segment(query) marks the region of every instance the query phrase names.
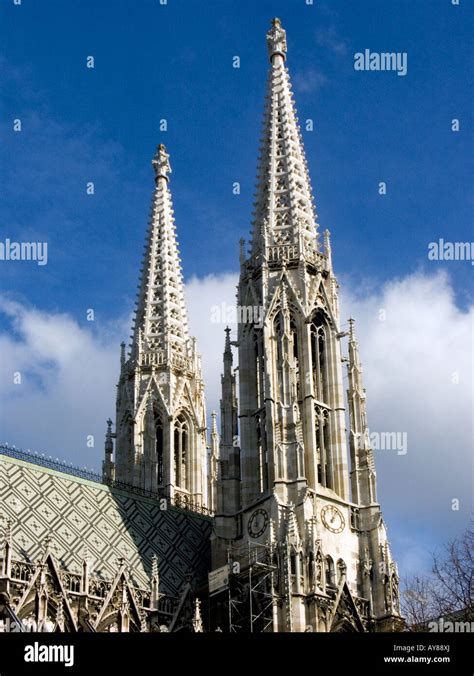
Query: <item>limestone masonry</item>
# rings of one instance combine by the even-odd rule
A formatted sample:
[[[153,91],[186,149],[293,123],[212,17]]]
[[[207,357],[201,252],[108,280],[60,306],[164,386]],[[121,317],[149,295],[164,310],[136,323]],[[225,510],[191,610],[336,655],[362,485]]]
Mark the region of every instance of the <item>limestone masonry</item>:
[[[337,280],[333,269],[329,231],[322,232],[322,243],[286,60],[286,34],[277,18],[266,35],[270,63],[251,242],[241,242],[237,337],[225,332],[219,433],[214,412],[208,442],[203,379],[196,341],[189,334],[170,186],[171,165],[165,147],[160,145],[153,160],[155,185],[130,351],[122,344],[115,421],[107,423],[103,477],[82,477],[6,447],[0,449],[0,511],[5,534],[0,563],[0,620],[49,631],[261,631],[270,632],[389,631],[403,628],[399,605],[399,582],[376,492],[376,476],[366,414],[366,401],[354,321],[350,318],[347,332],[341,332]],[[341,353],[341,338],[348,337],[348,356]],[[343,391],[343,364],[348,373],[348,390]]]

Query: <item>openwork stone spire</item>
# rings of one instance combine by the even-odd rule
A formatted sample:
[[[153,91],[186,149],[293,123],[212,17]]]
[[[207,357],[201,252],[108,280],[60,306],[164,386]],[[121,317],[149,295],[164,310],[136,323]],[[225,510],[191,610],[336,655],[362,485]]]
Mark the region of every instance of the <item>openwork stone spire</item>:
[[[138,352],[153,352],[160,351],[186,357],[189,350],[189,337],[187,316],[184,298],[183,279],[175,229],[171,194],[168,185],[171,169],[168,155],[164,145],[160,143],[152,162],[155,172],[156,187],[154,192],[150,224],[143,263],[134,328],[132,348],[132,357]]]
[[[168,155],[164,146],[159,145],[153,160],[156,184],[140,282],[131,353],[127,360],[122,347],[120,360],[121,366],[116,405],[116,432],[108,434],[106,439],[104,473],[108,480],[115,479],[170,498],[180,504],[194,505],[200,509],[205,499],[206,427],[206,416],[201,364],[195,339],[190,337],[184,298],[183,279],[175,229],[171,196],[168,185],[171,169]],[[115,437],[115,452],[113,456],[111,442]]]
[[[271,67],[268,79],[263,131],[261,142],[252,238],[252,253],[269,252],[267,248],[276,245],[293,245],[299,247],[301,253],[314,254],[317,250],[317,226],[309,175],[288,72],[285,63],[287,49],[286,36],[279,19],[274,19],[267,35],[267,46]]]

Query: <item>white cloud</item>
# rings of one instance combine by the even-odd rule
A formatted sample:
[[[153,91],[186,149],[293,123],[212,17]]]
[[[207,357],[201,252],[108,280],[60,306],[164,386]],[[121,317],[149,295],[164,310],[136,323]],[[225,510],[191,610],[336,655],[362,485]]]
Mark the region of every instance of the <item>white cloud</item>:
[[[327,84],[327,77],[321,72],[313,68],[306,69],[308,70],[296,72],[293,78],[294,88],[301,93],[309,93],[318,91]]]
[[[316,33],[316,40],[317,44],[328,49],[335,54],[339,56],[344,56],[347,52],[347,44],[338,34],[335,27],[331,25],[331,27],[318,29]]]
[[[231,310],[236,305],[236,287],[239,275],[232,273],[222,275],[209,275],[203,278],[192,277],[186,286],[186,299],[191,333],[197,338],[198,349],[201,354],[206,392],[207,409],[208,415],[212,409],[219,411],[220,391],[220,377],[222,370],[224,343],[225,335],[224,330],[228,324],[231,329],[231,338],[236,339],[236,324],[228,320],[232,319]],[[221,321],[212,321],[220,317]]]
[[[351,287],[349,279],[342,282],[342,317],[355,316],[367,392],[368,418],[371,431],[406,432],[408,436],[407,455],[398,455],[396,451],[375,451],[379,495],[389,526],[389,534],[401,546],[422,531],[427,541],[446,539],[466,526],[470,509],[472,453],[472,312],[462,311],[457,308],[448,276],[415,274],[357,294]],[[114,418],[116,381],[118,376],[119,342],[129,333],[130,319],[120,319],[101,332],[90,326],[81,326],[67,315],[41,312],[3,299],[0,308],[10,319],[12,327],[0,335],[0,384],[2,432],[0,440],[56,456],[81,465],[100,467],[106,417]],[[190,279],[186,289],[191,332],[198,338],[198,349],[202,353],[208,410],[219,410],[220,380],[226,316],[219,322],[213,321],[213,305],[225,311],[235,303],[236,273]],[[13,371],[23,373],[23,385],[12,385]],[[424,544],[420,543],[420,552],[404,558],[407,562],[421,560]],[[95,434],[95,449],[86,448],[87,434]],[[452,511],[451,500],[460,499],[460,511]],[[380,310],[385,310],[385,321],[379,320]]]
[[[0,298],[0,311],[11,321],[11,330],[0,335],[0,359],[1,440],[25,449],[28,448],[82,466],[100,468],[107,416],[114,416],[115,402],[115,388],[119,366],[119,345],[123,335],[127,335],[124,321],[113,324],[102,333],[93,332],[91,328],[79,326],[75,320],[64,314],[43,312]],[[94,448],[87,447],[87,435],[94,435]],[[20,373],[22,383],[14,384],[14,373]]]
[[[464,312],[457,308],[448,276],[443,274],[431,275],[416,274],[388,283],[382,288],[364,292],[364,297],[351,290],[350,284],[343,284],[345,291],[342,296],[343,318],[351,314],[357,318],[357,330],[367,392],[368,420],[371,431],[406,432],[408,441],[407,455],[403,456],[394,451],[375,451],[375,458],[378,475],[379,497],[408,529],[441,534],[447,538],[467,525],[471,508],[472,480],[472,433],[471,422],[473,403],[472,362],[474,308]],[[460,499],[460,511],[451,510],[453,499]],[[380,310],[385,312],[385,321],[379,320]]]

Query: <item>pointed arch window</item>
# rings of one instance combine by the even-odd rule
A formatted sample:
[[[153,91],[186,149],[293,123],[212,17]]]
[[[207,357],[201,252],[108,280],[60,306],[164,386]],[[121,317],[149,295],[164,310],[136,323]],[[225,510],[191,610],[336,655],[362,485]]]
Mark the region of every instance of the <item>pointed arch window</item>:
[[[264,357],[261,332],[254,330],[253,335],[254,356],[255,362],[256,384],[256,405],[260,410],[264,405],[264,369],[265,371]]]
[[[335,586],[335,575],[334,562],[331,556],[327,555],[325,559],[325,576],[326,586]]]
[[[276,343],[275,358],[276,356],[276,366],[277,390],[281,399],[283,400],[284,393],[283,392],[283,319],[279,311],[274,320],[274,335]]]
[[[321,485],[329,488],[333,488],[333,482],[331,456],[330,429],[330,417],[329,410],[316,404],[315,409],[315,423],[317,458],[318,482]]]
[[[327,359],[327,334],[326,327],[315,320],[311,325],[311,354],[312,360],[313,382],[316,399],[322,402],[328,403],[328,382]]]
[[[163,426],[161,416],[157,413],[155,419],[156,441],[156,447],[157,469],[157,481],[158,485],[162,485],[164,482],[164,449]]]
[[[268,487],[268,458],[266,438],[265,407],[264,380],[265,370],[263,344],[261,331],[254,329],[252,338],[253,340],[254,358],[255,374],[255,400],[256,408],[258,412],[255,416],[255,425],[257,440],[259,480],[259,486],[260,492],[266,491]]]
[[[308,562],[308,583],[309,591],[313,590],[315,586],[315,566],[314,555],[312,551],[309,553]]]
[[[189,479],[188,475],[189,459],[189,426],[187,421],[182,413],[176,419],[174,425],[174,473],[176,486],[188,490],[188,483]]]
[[[285,328],[284,319],[281,311],[279,311],[274,320],[274,337],[276,342],[275,357],[277,391],[279,394],[281,401],[286,401],[288,397],[292,400],[299,398],[300,390],[299,345],[299,337],[296,319],[292,310],[290,313],[289,330],[289,336],[284,334]],[[284,392],[286,386],[288,391]]]
[[[257,439],[258,458],[259,466],[259,484],[260,492],[264,492],[268,489],[269,485],[268,456],[266,438],[265,424],[264,411],[261,415],[256,415],[255,420]]]

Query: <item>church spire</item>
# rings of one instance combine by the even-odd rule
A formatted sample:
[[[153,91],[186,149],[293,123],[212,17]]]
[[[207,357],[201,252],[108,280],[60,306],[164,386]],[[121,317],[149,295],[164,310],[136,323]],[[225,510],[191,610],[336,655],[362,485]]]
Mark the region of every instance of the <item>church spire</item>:
[[[160,144],[152,161],[156,185],[153,197],[150,223],[141,274],[132,345],[132,356],[136,356],[138,352],[162,352],[164,356],[172,353],[187,358],[189,349],[189,337],[187,316],[184,298],[183,280],[175,227],[171,194],[168,186],[171,169],[168,154],[164,145]]]
[[[271,66],[268,79],[263,131],[261,142],[253,227],[252,255],[261,253],[272,261],[277,254],[272,246],[289,245],[288,256],[296,258],[314,258],[318,250],[316,214],[314,210],[312,193],[305,155],[288,72],[285,63],[287,50],[286,35],[279,19],[275,18],[267,35],[267,47]],[[262,237],[262,224],[264,224],[267,237]]]
[[[169,157],[164,145],[160,144],[152,161],[156,185],[153,196],[151,215],[140,282],[131,353],[127,360],[122,347],[121,354],[121,367],[117,393],[115,445],[115,462],[112,463],[110,439],[106,445],[106,468],[114,469],[114,478],[119,481],[132,484],[153,493],[159,493],[179,502],[201,507],[205,498],[206,426],[204,389],[200,359],[195,339],[189,336],[181,262],[179,257],[169,182],[171,171]]]
[[[213,569],[235,560],[247,549],[249,566],[267,542],[266,560],[274,572],[266,565],[252,567],[252,583],[249,587],[249,604],[259,583],[274,597],[260,615],[262,631],[291,631],[346,631],[346,622],[362,630],[361,615],[369,628],[374,617],[379,628],[397,625],[391,599],[398,596],[397,578],[379,572],[390,556],[385,553],[386,533],[375,493],[375,475],[366,419],[365,398],[353,321],[349,334],[349,397],[351,445],[351,469],[347,461],[347,438],[341,348],[342,336],[339,317],[338,284],[332,267],[330,233],[324,232],[320,251],[309,178],[286,66],[287,38],[278,18],[266,35],[270,68],[251,254],[247,259],[242,243],[237,308],[261,308],[262,322],[239,321],[235,342],[226,330],[222,383],[220,460],[213,551]],[[238,347],[238,368],[232,365],[232,347]],[[361,565],[372,566],[363,582]],[[248,624],[251,631],[256,629],[252,619]]]

